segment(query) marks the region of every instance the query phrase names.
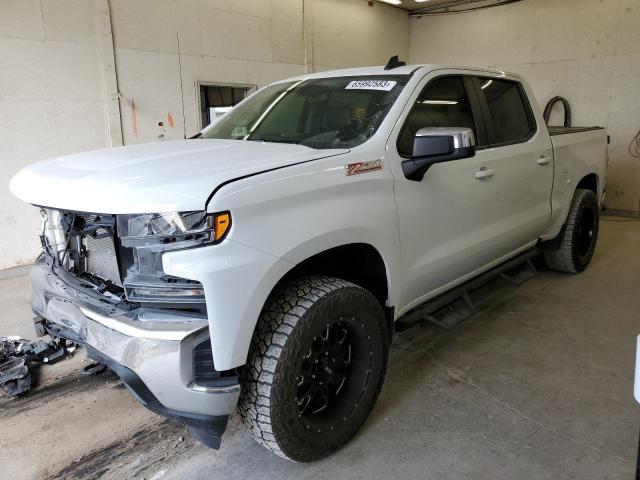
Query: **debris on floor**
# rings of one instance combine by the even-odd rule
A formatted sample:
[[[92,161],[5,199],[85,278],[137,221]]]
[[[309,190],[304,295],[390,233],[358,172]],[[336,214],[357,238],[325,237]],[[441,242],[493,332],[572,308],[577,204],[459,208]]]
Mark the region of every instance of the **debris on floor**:
[[[79,346],[75,343],[62,339],[53,339],[48,342],[41,340],[33,342],[16,336],[0,337],[0,386],[9,397],[24,396],[31,388],[31,363],[53,364],[63,359],[68,355],[73,353]]]
[[[102,363],[95,362],[87,365],[82,369],[81,374],[84,376],[89,376],[98,375],[106,371],[107,367],[106,365]]]

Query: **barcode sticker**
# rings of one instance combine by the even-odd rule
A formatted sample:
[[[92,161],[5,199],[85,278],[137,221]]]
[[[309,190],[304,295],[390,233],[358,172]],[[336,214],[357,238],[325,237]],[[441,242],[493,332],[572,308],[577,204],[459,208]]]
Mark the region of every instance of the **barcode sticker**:
[[[397,83],[396,81],[378,80],[358,80],[356,81],[351,81],[346,87],[346,89],[365,90],[374,90],[389,91],[393,89]]]

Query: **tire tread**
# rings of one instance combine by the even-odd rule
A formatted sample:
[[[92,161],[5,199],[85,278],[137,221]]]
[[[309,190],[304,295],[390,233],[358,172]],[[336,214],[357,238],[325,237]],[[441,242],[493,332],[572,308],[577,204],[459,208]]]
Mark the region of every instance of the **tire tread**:
[[[574,248],[573,235],[582,203],[586,201],[590,201],[589,196],[596,196],[592,190],[577,188],[573,197],[566,221],[557,237],[552,241],[553,247],[543,249],[544,258],[548,267],[554,270],[570,273],[579,273],[581,270],[577,264],[574,254]]]
[[[237,408],[243,423],[252,437],[260,444],[277,455],[292,461],[297,461],[287,455],[276,439],[273,432],[271,404],[272,390],[275,374],[286,344],[295,341],[291,336],[298,324],[308,311],[322,298],[338,290],[352,287],[361,288],[347,281],[330,277],[317,276],[299,278],[278,285],[262,311],[254,333],[246,366],[240,370],[239,374],[242,391]]]

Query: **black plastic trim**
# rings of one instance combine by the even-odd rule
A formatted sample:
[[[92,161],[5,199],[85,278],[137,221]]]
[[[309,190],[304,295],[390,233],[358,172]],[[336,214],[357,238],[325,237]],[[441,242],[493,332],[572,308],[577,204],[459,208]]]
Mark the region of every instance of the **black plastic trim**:
[[[233,386],[238,384],[238,378],[234,370],[222,371],[216,370],[212,352],[211,340],[208,336],[192,348],[192,377],[194,385],[205,387],[221,388]]]
[[[470,103],[476,129],[476,146],[487,144],[489,136],[488,127],[488,121],[479,96],[477,90],[477,78],[470,75],[463,75],[462,78]]]
[[[589,127],[569,127],[553,126],[549,126],[548,128],[550,136],[558,136],[568,134],[585,132],[599,130],[604,130],[604,127],[597,126]]]
[[[425,314],[430,314],[448,305],[452,302],[477,289],[511,269],[524,262],[529,261],[539,254],[538,247],[533,247],[500,264],[433,298],[419,304],[396,320],[395,325],[396,331],[401,332],[425,318]]]
[[[449,154],[403,160],[401,164],[402,169],[405,176],[408,180],[417,181],[421,181],[426,173],[432,165],[471,157],[475,156],[475,147],[472,146],[455,149]]]
[[[384,68],[385,71],[391,70],[399,67],[406,66],[406,62],[399,60],[399,56],[397,55],[393,55],[388,61]]]

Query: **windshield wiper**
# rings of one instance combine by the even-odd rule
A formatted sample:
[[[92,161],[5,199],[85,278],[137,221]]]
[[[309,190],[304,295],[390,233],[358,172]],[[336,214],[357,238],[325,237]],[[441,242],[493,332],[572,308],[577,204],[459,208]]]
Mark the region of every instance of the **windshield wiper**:
[[[245,140],[252,141],[256,141],[270,143],[280,143],[293,144],[297,144],[300,142],[293,140],[275,139],[271,138],[257,137],[251,137],[253,138],[248,138]]]

